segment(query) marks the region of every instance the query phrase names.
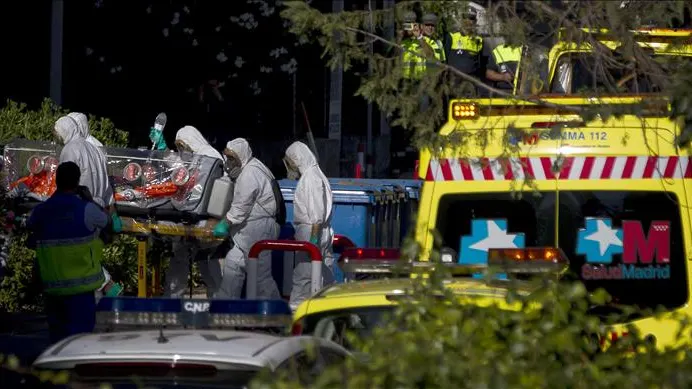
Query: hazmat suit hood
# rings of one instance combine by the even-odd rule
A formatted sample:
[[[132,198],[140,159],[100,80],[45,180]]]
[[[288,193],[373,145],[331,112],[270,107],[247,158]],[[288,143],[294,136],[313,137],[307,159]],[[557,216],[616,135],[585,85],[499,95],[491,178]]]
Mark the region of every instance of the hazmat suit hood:
[[[226,169],[230,178],[234,181],[233,198],[225,219],[231,226],[232,247],[226,256],[222,281],[216,298],[233,299],[240,298],[245,276],[245,270],[250,250],[257,241],[278,239],[281,226],[276,222],[277,208],[277,199],[274,194],[273,187],[274,177],[269,169],[257,158],[253,158],[251,148],[244,138],[236,138],[226,144],[226,155],[231,150],[235,156],[227,159]],[[271,252],[266,251],[258,255],[256,273],[257,297],[264,299],[281,299],[276,283],[272,277]]]
[[[333,231],[331,227],[333,200],[331,188],[329,181],[320,168],[314,155],[306,144],[299,142],[295,142],[286,149],[285,160],[292,165],[291,169],[298,169],[300,175],[294,191],[293,202],[293,225],[295,230],[294,239],[298,241],[307,241],[317,245],[322,255],[324,265],[322,272],[323,278],[320,288],[333,282],[334,258],[332,252]],[[311,262],[302,259],[295,267],[293,274],[293,284],[289,301],[291,307],[294,311],[300,303],[311,296]],[[315,227],[319,228],[315,235]]]
[[[191,126],[184,126],[176,133],[176,141],[180,140],[192,149],[193,154],[203,155],[214,158],[223,159],[222,155],[217,150],[213,148],[199,131],[195,128]]]
[[[79,166],[81,174],[79,183],[88,188],[96,203],[103,207],[113,204],[113,194],[108,177],[106,156],[100,148],[90,143],[80,134],[78,122],[73,117],[67,116],[60,117],[54,126],[58,136],[63,141],[64,146],[60,152],[59,163],[70,161],[75,163]]]
[[[239,159],[241,164],[241,168],[245,167],[252,158],[252,151],[248,142],[243,138],[237,138],[226,143],[226,149],[234,152]]]
[[[71,117],[67,116],[63,116],[58,119],[55,124],[55,130],[62,141],[66,145],[72,141],[78,139],[84,139],[79,130],[79,126],[77,121]]]
[[[301,142],[296,141],[287,148],[286,153],[286,157],[292,162],[302,175],[310,168],[318,165],[317,161],[314,155],[307,145]]]
[[[76,121],[80,135],[84,138],[86,138],[90,135],[89,130],[88,120],[86,116],[82,113],[77,112],[73,112],[68,114],[68,116]]]
[[[78,112],[73,112],[67,115],[77,122],[79,132],[82,137],[86,139],[86,141],[98,147],[103,147],[103,144],[99,140],[94,137],[90,135],[90,130],[87,116],[85,114]]]

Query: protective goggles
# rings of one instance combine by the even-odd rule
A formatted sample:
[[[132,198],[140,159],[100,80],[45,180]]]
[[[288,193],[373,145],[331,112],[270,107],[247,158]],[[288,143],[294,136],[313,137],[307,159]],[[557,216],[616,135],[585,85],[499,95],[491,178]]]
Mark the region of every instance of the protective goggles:
[[[176,140],[175,143],[176,149],[180,152],[192,152],[192,149],[182,141],[180,140]]]

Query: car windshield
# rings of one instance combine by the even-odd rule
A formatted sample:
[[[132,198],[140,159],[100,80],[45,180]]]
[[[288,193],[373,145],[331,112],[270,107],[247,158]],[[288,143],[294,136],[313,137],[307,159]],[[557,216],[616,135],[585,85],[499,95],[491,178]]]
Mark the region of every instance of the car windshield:
[[[661,306],[671,309],[685,305],[688,296],[686,263],[680,214],[675,194],[669,192],[611,191],[560,191],[558,196],[551,192],[543,192],[536,196],[529,194],[515,200],[510,193],[501,193],[446,195],[441,198],[438,212],[437,227],[443,238],[444,245],[455,250],[460,263],[487,263],[488,248],[559,246],[566,254],[570,262],[569,278],[582,280],[591,292],[602,287],[612,296],[614,303],[649,308]]]
[[[354,333],[359,339],[363,339],[371,334],[374,329],[381,326],[385,320],[393,311],[396,306],[391,305],[381,306],[362,308],[355,308],[332,310],[309,315],[305,317],[303,334],[311,335],[330,340],[348,349],[353,350],[354,348],[345,335],[348,333]]]
[[[75,387],[87,389],[96,389],[103,388],[102,383],[108,383],[110,388],[119,389],[142,388],[142,387],[163,389],[168,388],[184,389],[231,388],[245,388],[259,371],[254,367],[239,367],[228,370],[218,369],[213,366],[196,364],[185,364],[175,367],[170,364],[150,363],[133,363],[101,364],[95,363],[78,365],[70,371],[70,387]]]
[[[669,75],[674,74],[684,65],[688,64],[692,58],[688,56],[658,54],[653,56],[654,61],[648,61],[644,64],[616,53],[611,57],[602,56],[600,57],[593,53],[567,53],[560,55],[551,86],[551,92],[562,94],[617,93],[651,93],[660,92],[669,80]]]

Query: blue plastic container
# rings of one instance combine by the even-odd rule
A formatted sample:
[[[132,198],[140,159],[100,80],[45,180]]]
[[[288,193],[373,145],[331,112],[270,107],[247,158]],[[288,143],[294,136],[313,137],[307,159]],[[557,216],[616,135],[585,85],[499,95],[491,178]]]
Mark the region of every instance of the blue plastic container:
[[[348,236],[358,247],[382,247],[388,239],[389,232],[387,229],[388,220],[389,216],[388,209],[393,197],[392,192],[388,189],[376,183],[359,179],[343,178],[334,178],[329,180],[336,201],[337,194],[351,193],[353,195],[358,194],[369,193],[373,193],[373,201],[368,216],[370,223],[367,227],[367,239],[364,246],[350,236],[365,225],[357,225],[349,226],[348,232],[337,232],[336,227],[334,232]],[[355,210],[346,208],[342,210],[342,215],[352,212]]]
[[[376,188],[382,193],[382,203],[376,208],[378,224],[378,235],[374,245],[376,247],[399,247],[401,239],[400,229],[401,223],[401,208],[406,200],[403,188],[388,180],[372,179],[351,179],[351,185],[357,185]]]
[[[414,229],[414,225],[417,215],[420,198],[420,194],[422,181],[418,180],[396,180],[382,180],[402,188],[406,196],[406,200],[401,207],[401,214],[400,235],[402,240]]]
[[[402,241],[411,228],[418,206],[421,181],[417,180],[390,180],[372,179],[330,178],[330,183],[333,193],[333,211],[332,224],[335,234],[339,234],[349,237],[357,247],[400,247]],[[287,180],[279,181],[287,208],[287,222],[293,222],[293,196],[297,181]]]
[[[348,237],[357,247],[366,247],[373,246],[377,239],[377,218],[374,212],[378,204],[382,203],[382,195],[376,186],[368,185],[353,185],[336,182],[330,182],[333,196],[332,225],[335,234],[340,234]],[[287,222],[293,222],[293,203],[295,187],[298,181],[286,180],[280,180],[279,184],[286,203]]]
[[[403,240],[409,232],[413,230],[415,218],[417,214],[422,181],[418,180],[388,179],[331,179],[330,181],[335,181],[341,183],[345,181],[352,181],[354,185],[367,185],[379,188],[385,194],[384,199],[386,203],[381,205],[385,214],[380,220],[388,227],[384,233],[385,239],[380,240],[379,247],[400,247]]]

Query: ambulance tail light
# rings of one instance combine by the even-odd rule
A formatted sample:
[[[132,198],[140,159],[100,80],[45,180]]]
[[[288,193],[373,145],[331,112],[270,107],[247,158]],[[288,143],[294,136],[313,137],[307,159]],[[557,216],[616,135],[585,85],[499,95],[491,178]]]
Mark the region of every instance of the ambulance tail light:
[[[100,300],[97,307],[96,320],[96,331],[105,332],[138,329],[177,328],[221,329],[238,328],[275,328],[288,329],[292,322],[291,309],[284,300],[187,300],[160,298],[105,297]]]
[[[643,347],[649,346],[653,348],[656,347],[657,340],[655,336],[651,334],[648,335],[643,338],[644,341],[642,345],[636,345],[632,343],[627,344],[625,341],[631,334],[627,331],[623,331],[619,332],[610,332],[603,336],[599,337],[599,347],[600,351],[605,351],[610,348],[615,347],[620,347],[624,354],[626,355],[635,353]]]
[[[302,335],[304,327],[303,319],[301,319],[294,322],[291,328],[291,335],[295,336],[299,336]]]
[[[466,120],[477,119],[479,116],[479,108],[477,104],[472,102],[454,102],[451,107],[452,117],[455,120]]]
[[[492,248],[488,250],[488,266],[498,266],[503,272],[511,274],[524,274],[551,273],[560,274],[567,270],[569,266],[569,262],[564,252],[560,248],[548,247],[532,247],[528,248],[506,248],[494,249]]]

